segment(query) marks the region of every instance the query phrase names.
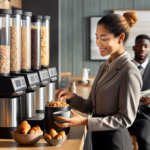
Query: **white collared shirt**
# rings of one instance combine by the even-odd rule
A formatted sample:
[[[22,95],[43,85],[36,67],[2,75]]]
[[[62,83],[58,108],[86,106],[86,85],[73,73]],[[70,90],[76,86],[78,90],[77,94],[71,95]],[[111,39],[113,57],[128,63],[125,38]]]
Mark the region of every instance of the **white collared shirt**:
[[[148,59],[147,57],[146,61],[141,64],[139,64],[134,58],[133,62],[137,67],[141,65],[142,68],[140,70],[141,76],[143,77],[146,67],[148,63]]]
[[[137,67],[141,65],[142,68],[139,70],[142,77],[143,77],[146,67],[148,63],[148,59],[147,57],[146,61],[141,64],[140,64],[134,59],[133,58],[133,62]],[[137,112],[140,114],[142,113],[140,111],[139,108]]]

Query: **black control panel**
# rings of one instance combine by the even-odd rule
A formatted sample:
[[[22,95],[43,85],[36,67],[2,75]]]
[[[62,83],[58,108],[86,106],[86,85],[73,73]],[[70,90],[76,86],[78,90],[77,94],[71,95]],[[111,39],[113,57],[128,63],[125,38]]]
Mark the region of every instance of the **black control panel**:
[[[39,87],[40,83],[40,82],[39,78],[38,73],[34,72],[30,73],[20,73],[12,75],[14,76],[23,76],[25,79],[25,81],[27,85],[28,89],[34,89]]]
[[[40,82],[39,77],[37,73],[30,73],[32,74],[27,74],[28,79],[30,86],[37,84],[41,83]]]
[[[56,81],[57,79],[57,72],[55,67],[51,68],[48,68],[49,75],[50,77],[50,81]]]
[[[38,70],[30,71],[30,73],[37,73],[39,78],[40,85],[45,85],[50,81],[50,77],[47,70],[45,69],[41,70]],[[35,82],[33,78],[32,81],[34,81]],[[35,79],[36,79],[36,78],[35,77]]]
[[[22,94],[20,93],[24,93],[27,88],[26,81],[25,83],[25,78],[21,76],[16,77],[10,76],[1,76],[0,79],[0,95],[7,95],[14,96],[12,95],[17,96]]]
[[[44,81],[48,81],[50,78],[47,70],[46,69],[44,70],[40,70],[39,73],[40,78],[42,82]]]

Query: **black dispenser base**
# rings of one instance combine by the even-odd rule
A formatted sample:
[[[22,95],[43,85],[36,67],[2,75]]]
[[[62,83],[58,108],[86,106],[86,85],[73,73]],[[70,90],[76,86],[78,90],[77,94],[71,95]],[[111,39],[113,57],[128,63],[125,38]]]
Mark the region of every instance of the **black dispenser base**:
[[[0,138],[7,139],[12,139],[11,134],[12,131],[15,131],[19,128],[17,127],[0,127]]]
[[[47,133],[49,133],[52,128],[58,132],[59,133],[63,131],[65,131],[66,135],[68,135],[70,131],[70,127],[64,128],[58,127],[54,122],[55,120],[53,116],[53,112],[61,111],[70,110],[71,110],[71,107],[70,106],[64,107],[47,107],[46,105],[45,110],[45,128]]]
[[[43,132],[44,134],[45,132],[45,123],[44,125],[45,122],[44,117],[44,113],[36,113],[36,117],[32,118],[28,119],[30,118],[26,119],[22,119],[22,121],[25,120],[27,120],[31,127],[35,127],[35,126],[39,125],[41,129]]]

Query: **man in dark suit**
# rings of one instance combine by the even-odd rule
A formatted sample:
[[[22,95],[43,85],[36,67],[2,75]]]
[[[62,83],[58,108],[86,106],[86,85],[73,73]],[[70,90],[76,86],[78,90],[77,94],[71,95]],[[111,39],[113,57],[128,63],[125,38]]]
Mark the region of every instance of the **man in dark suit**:
[[[139,148],[139,150],[150,150],[150,106],[150,96],[145,96],[140,99],[140,103],[144,104],[139,106],[137,115],[135,120],[133,124],[128,130],[134,133],[135,137],[136,136]],[[135,46],[133,46],[133,51],[134,49],[135,56],[133,60],[133,63],[138,67],[142,77],[143,83],[143,87],[141,91],[144,91],[150,89],[150,61],[148,60],[148,56],[150,49],[150,37],[146,35],[142,34],[137,36],[135,42]]]

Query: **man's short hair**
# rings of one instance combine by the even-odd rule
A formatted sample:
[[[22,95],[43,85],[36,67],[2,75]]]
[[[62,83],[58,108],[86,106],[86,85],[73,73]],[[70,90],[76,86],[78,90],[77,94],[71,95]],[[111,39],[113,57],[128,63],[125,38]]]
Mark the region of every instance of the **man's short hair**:
[[[149,36],[144,34],[141,34],[137,36],[135,40],[135,44],[137,40],[140,39],[146,39],[150,41],[150,37]]]

